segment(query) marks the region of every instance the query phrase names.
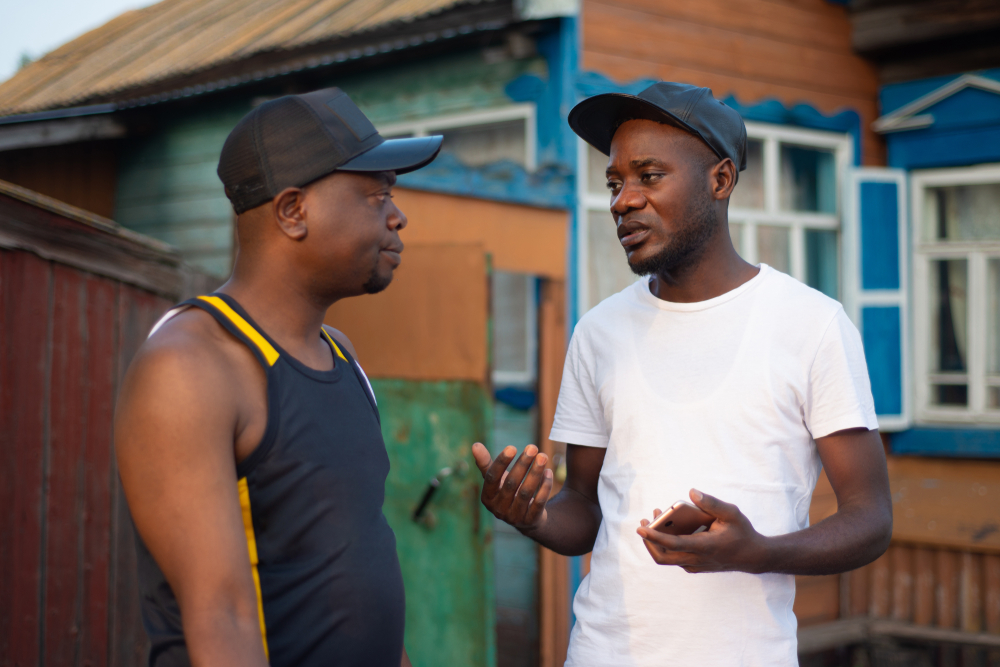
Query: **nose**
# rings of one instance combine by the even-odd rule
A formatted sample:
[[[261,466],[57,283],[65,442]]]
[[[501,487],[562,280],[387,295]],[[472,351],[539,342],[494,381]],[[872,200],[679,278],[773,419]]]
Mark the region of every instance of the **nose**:
[[[408,223],[408,220],[405,214],[393,203],[387,221],[389,228],[393,231],[398,231],[406,227]]]
[[[640,188],[627,179],[622,185],[621,189],[611,202],[611,212],[619,219],[631,210],[640,210],[646,206],[646,200]]]

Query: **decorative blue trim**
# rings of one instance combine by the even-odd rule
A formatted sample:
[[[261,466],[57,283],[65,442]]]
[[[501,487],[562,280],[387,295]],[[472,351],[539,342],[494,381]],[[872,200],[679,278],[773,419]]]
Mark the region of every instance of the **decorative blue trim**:
[[[510,161],[502,161],[479,167],[470,167],[461,163],[455,156],[441,153],[430,165],[414,172],[401,175],[397,182],[402,187],[549,208],[570,209],[574,204],[574,181],[572,171],[566,167],[555,165],[540,168],[533,173],[528,172],[522,166]]]
[[[536,405],[536,395],[534,391],[515,387],[505,387],[495,391],[494,395],[496,400],[518,410],[529,410]]]
[[[890,443],[891,451],[895,454],[906,454],[962,458],[1000,458],[1000,431],[982,429],[915,428],[891,435]]]
[[[924,108],[912,113],[916,116],[930,116],[933,120],[930,126],[918,129],[893,131],[886,134],[888,160],[889,166],[906,169],[935,168],[961,166],[1000,161],[1000,94],[971,86],[962,88]],[[883,118],[908,104],[935,92],[965,75],[957,74],[883,86],[879,93]],[[1000,81],[1000,68],[973,73],[978,77]]]
[[[899,224],[898,215],[898,185],[894,182],[861,182],[860,187],[861,277],[862,289],[868,290],[881,289],[900,290]]]
[[[872,393],[874,399],[876,414],[884,416],[896,416],[902,414],[902,391],[901,314],[899,306],[869,306],[861,309],[861,328],[866,360],[868,367]]]
[[[808,104],[798,104],[789,108],[779,101],[773,99],[761,101],[755,104],[743,104],[731,95],[723,100],[728,105],[738,111],[745,120],[850,134],[853,140],[855,165],[861,165],[861,122],[859,114],[855,110],[847,109],[831,116],[826,115]],[[635,95],[658,81],[650,79],[641,79],[623,84],[618,84],[601,74],[594,72],[584,72],[577,77],[577,93],[584,98],[599,94],[613,92]]]

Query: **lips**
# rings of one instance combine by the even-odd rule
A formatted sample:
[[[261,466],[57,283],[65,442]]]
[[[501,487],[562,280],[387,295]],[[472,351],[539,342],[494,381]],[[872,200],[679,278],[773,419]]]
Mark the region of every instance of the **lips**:
[[[627,249],[638,245],[644,242],[650,234],[649,228],[641,224],[634,222],[622,222],[617,229],[617,235],[622,246]]]
[[[401,253],[404,248],[395,246],[390,248],[384,248],[380,249],[380,254],[386,257],[394,267],[398,266],[401,262]]]

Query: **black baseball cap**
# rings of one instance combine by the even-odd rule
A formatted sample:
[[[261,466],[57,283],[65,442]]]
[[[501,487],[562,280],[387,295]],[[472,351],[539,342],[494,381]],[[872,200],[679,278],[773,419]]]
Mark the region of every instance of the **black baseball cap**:
[[[237,214],[263,204],[288,187],[302,187],[337,170],[363,172],[393,171],[399,174],[419,169],[432,161],[440,151],[442,136],[435,136],[387,140],[380,136],[372,123],[340,88],[328,88],[304,94],[286,96],[263,103],[242,118],[229,135],[221,152],[217,173]]]
[[[658,82],[636,95],[609,93],[593,96],[577,104],[570,112],[568,122],[575,133],[605,155],[609,155],[612,139],[617,129],[627,120],[646,119],[674,125],[691,133],[703,140],[721,159],[730,158],[740,171],[746,169],[746,155],[747,137],[745,125],[739,113],[714,97],[711,90],[687,84],[670,82]]]

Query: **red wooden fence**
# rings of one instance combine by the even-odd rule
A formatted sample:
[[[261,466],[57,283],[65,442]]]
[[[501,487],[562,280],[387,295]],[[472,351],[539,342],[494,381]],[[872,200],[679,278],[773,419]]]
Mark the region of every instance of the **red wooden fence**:
[[[176,253],[169,247],[128,232],[105,219],[0,181],[0,665],[141,665],[146,642],[138,611],[133,530],[118,479],[112,447],[112,416],[117,387],[132,356],[154,322],[183,290],[183,277]]]

